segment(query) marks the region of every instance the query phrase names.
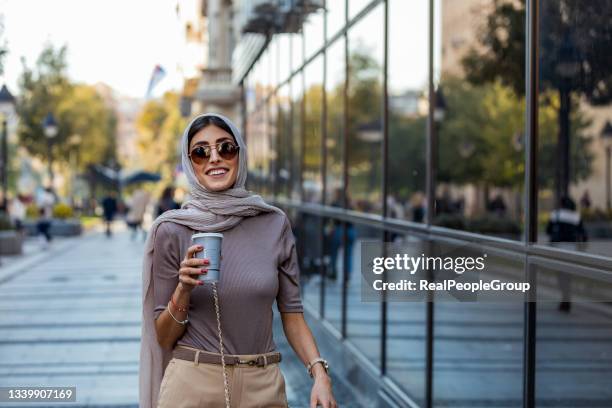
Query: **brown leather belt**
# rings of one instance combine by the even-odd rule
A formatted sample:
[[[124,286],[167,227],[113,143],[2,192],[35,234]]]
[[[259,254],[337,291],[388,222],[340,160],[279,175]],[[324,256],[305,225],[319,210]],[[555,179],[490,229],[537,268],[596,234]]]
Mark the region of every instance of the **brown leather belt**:
[[[221,356],[220,354],[201,351],[184,348],[179,346],[174,349],[172,354],[174,358],[195,362],[197,357],[197,361],[200,363],[204,363],[221,364]],[[250,366],[265,367],[269,364],[281,362],[281,356],[280,352],[272,352],[269,353],[257,355],[255,359],[251,359],[245,360],[235,355],[225,355],[225,365],[237,365],[244,364]]]

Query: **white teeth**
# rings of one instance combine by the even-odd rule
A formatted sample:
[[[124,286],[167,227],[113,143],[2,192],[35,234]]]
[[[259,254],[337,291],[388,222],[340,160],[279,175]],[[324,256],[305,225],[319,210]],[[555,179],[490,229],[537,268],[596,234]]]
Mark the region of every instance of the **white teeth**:
[[[217,169],[208,172],[209,175],[216,175],[225,174],[226,172],[226,170],[222,169]]]

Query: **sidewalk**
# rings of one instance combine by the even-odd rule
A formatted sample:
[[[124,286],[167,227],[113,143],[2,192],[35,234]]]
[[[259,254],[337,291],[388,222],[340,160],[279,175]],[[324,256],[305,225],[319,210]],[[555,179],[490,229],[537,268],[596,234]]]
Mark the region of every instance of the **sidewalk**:
[[[93,232],[78,238],[56,240],[48,251],[38,251],[37,246],[28,244],[23,258],[6,260],[0,268],[0,386],[77,386],[77,403],[65,404],[71,407],[98,406],[137,407],[138,389],[138,361],[140,340],[142,240],[131,241],[129,233],[122,228],[111,240],[99,232]],[[286,378],[289,403],[292,408],[308,407],[311,380],[285,340],[277,314],[275,320],[275,340],[284,357],[281,366]],[[339,378],[333,377],[334,391],[342,406],[359,406],[351,398],[351,393]]]

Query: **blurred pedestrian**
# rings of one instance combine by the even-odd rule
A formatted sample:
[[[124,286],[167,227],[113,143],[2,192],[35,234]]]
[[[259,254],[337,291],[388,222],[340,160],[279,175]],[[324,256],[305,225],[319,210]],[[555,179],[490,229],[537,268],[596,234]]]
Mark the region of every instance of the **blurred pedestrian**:
[[[144,217],[150,198],[150,194],[142,189],[138,189],[133,194],[129,204],[129,209],[126,218],[127,225],[132,229],[131,239],[134,240],[137,236],[139,230],[141,230],[143,235],[143,240],[146,240],[146,233],[142,227]]]
[[[580,214],[576,210],[576,203],[569,197],[566,196],[561,198],[560,206],[561,207],[551,212],[549,221],[546,228],[546,232],[549,236],[550,242],[555,243],[565,242],[577,244],[582,243],[587,241],[587,237]],[[557,277],[561,293],[561,300],[559,306],[559,310],[569,314],[571,307],[571,279],[569,274],[558,272]]]
[[[174,200],[174,194],[175,190],[173,186],[167,186],[163,191],[159,201],[157,205],[156,213],[156,217],[160,216],[160,215],[166,211],[180,208],[180,204]]]
[[[585,210],[589,210],[591,207],[592,202],[591,201],[590,195],[588,190],[585,190],[580,200],[581,209]]]
[[[12,200],[9,209],[9,214],[12,221],[15,226],[16,231],[23,234],[24,227],[24,223],[26,216],[27,209],[25,203],[24,204],[25,198],[21,193],[18,193],[16,197]]]
[[[118,210],[118,203],[116,197],[116,192],[112,189],[109,194],[104,198],[102,202],[103,212],[104,221],[106,226],[106,234],[109,239],[112,236],[111,225]]]
[[[51,225],[53,214],[53,208],[56,202],[56,198],[51,187],[46,187],[38,202],[39,212],[39,218],[37,224],[37,229],[41,237],[42,245],[43,249],[47,249],[52,240],[51,229]]]

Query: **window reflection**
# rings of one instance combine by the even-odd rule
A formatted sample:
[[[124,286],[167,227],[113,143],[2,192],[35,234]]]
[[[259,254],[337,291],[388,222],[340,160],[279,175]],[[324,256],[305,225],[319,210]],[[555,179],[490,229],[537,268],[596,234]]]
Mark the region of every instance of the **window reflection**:
[[[280,198],[289,198],[289,184],[291,168],[290,167],[291,163],[290,159],[291,147],[291,103],[288,85],[284,85],[278,89],[277,98],[277,119],[276,123],[277,133],[277,147],[278,157],[277,161],[278,165],[277,170],[277,193]]]
[[[327,38],[333,37],[338,31],[344,27],[346,20],[346,0],[326,0],[327,18],[326,16],[327,24]]]
[[[436,88],[435,124],[434,129],[438,137],[436,204],[435,224],[513,239],[521,239],[522,221],[522,200],[524,177],[524,61],[525,33],[524,12],[508,17],[504,13],[525,7],[522,2],[498,2],[492,1],[441,1],[441,39],[437,50],[440,60],[437,74],[439,81]],[[506,43],[513,48],[509,55],[497,55],[498,48]]]
[[[336,41],[327,49],[326,80],[327,127],[326,144],[326,191],[325,204],[334,206],[343,207],[341,199],[343,195],[343,164],[344,156],[343,152],[344,128],[344,102],[345,80],[345,39],[343,37]]]
[[[389,47],[388,51],[389,123],[389,152],[388,195],[387,200],[388,216],[418,222],[424,222],[426,204],[425,189],[427,120],[428,110],[427,94],[428,90],[428,51],[427,44],[423,39],[428,37],[428,1],[407,2],[399,0],[389,1]]]
[[[540,79],[541,91],[539,121],[539,174],[540,241],[553,243],[566,249],[591,252],[609,256],[612,236],[612,213],[610,199],[610,160],[612,145],[612,58],[610,54],[612,7],[609,2],[585,2],[579,3],[554,0],[541,1],[541,20],[542,34],[540,39],[541,61]]]
[[[349,31],[349,64],[348,117],[348,149],[347,153],[349,178],[348,191],[351,200],[348,204],[358,211],[381,214],[381,201],[382,165],[381,150],[383,135],[382,110],[383,104],[382,70],[384,53],[383,8],[380,4],[369,14]]]
[[[306,67],[304,75],[305,82],[304,103],[304,151],[302,179],[303,201],[320,203],[322,191],[322,159],[321,155],[322,131],[323,81],[323,57],[319,56]]]
[[[303,156],[302,145],[303,137],[302,130],[303,124],[302,119],[303,108],[302,103],[304,82],[303,84],[303,74],[301,71],[293,76],[290,83],[291,85],[291,128],[290,139],[288,140],[290,152],[289,150],[290,169],[289,180],[290,198],[298,201],[301,197],[301,176]]]
[[[324,40],[324,9],[322,8],[309,15],[303,27],[304,37],[305,58],[307,59],[323,46]]]

